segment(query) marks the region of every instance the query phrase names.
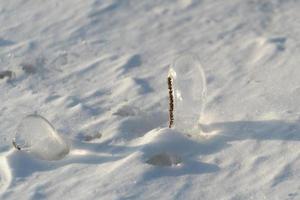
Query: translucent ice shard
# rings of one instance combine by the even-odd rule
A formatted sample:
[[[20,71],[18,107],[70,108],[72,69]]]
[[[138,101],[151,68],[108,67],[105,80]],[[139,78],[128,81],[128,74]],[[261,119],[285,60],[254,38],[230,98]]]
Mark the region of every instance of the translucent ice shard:
[[[58,160],[62,158],[69,153],[69,147],[62,137],[60,137],[52,125],[44,117],[37,115],[27,115],[21,122],[18,127],[13,143],[17,149],[26,151],[35,156],[41,159],[46,160]]]
[[[172,81],[172,85],[174,98],[174,124],[175,128],[181,131],[191,133],[191,132],[200,131],[199,126],[199,121],[204,109],[205,104],[206,92],[206,81],[204,72],[200,63],[196,56],[192,55],[185,55],[181,56],[175,60],[169,71],[169,78],[171,77]]]

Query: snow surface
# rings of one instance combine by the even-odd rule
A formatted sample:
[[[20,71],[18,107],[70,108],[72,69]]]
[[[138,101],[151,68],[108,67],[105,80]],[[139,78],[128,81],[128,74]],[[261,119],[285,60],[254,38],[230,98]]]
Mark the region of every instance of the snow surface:
[[[300,157],[299,153],[300,127],[300,56],[300,0],[153,0],[149,1],[133,0],[54,0],[50,1],[36,0],[0,0],[0,103],[0,200],[23,199],[121,199],[209,199],[241,200],[248,199],[300,199]],[[207,91],[206,108],[201,118],[202,133],[190,135],[166,128],[168,123],[168,94],[166,80],[170,64],[179,56],[190,52],[198,56],[207,78]],[[40,160],[25,152],[14,150],[11,141],[21,120],[26,116],[34,113],[44,116],[70,144],[70,153],[63,159],[56,161]]]

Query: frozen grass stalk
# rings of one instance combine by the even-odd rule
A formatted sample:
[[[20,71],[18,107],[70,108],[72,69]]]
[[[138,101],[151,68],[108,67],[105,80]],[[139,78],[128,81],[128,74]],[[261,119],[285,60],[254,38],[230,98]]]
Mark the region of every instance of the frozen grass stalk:
[[[168,84],[169,96],[169,128],[172,128],[174,121],[174,96],[172,83],[173,81],[171,74],[169,74],[167,80]]]

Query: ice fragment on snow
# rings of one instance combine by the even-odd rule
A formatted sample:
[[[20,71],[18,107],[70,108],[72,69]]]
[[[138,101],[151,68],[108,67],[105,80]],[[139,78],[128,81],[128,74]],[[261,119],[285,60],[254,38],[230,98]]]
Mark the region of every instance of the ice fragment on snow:
[[[14,145],[17,149],[26,151],[34,156],[44,160],[58,160],[66,156],[69,152],[69,147],[65,141],[59,135],[50,122],[43,117],[36,114],[32,115],[29,115],[24,118],[19,125],[13,142]]]

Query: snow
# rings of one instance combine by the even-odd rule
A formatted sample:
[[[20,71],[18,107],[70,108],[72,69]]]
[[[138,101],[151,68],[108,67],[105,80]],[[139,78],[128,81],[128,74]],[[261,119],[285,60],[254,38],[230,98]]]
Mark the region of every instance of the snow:
[[[123,199],[222,199],[226,200],[253,199],[300,199],[299,190],[300,159],[299,155],[300,83],[299,53],[300,49],[300,2],[296,0],[225,0],[221,1],[199,0],[155,0],[149,1],[127,0],[66,0],[62,1],[22,0],[0,0],[0,122],[0,199]],[[188,54],[197,55],[206,76],[207,90],[205,109],[201,116],[201,132],[189,134],[175,129],[168,129],[168,95],[167,78],[169,68],[178,57]],[[47,119],[70,147],[70,152],[65,157],[55,161],[41,160],[27,152],[14,150],[12,141],[23,118],[32,114],[40,115]]]

